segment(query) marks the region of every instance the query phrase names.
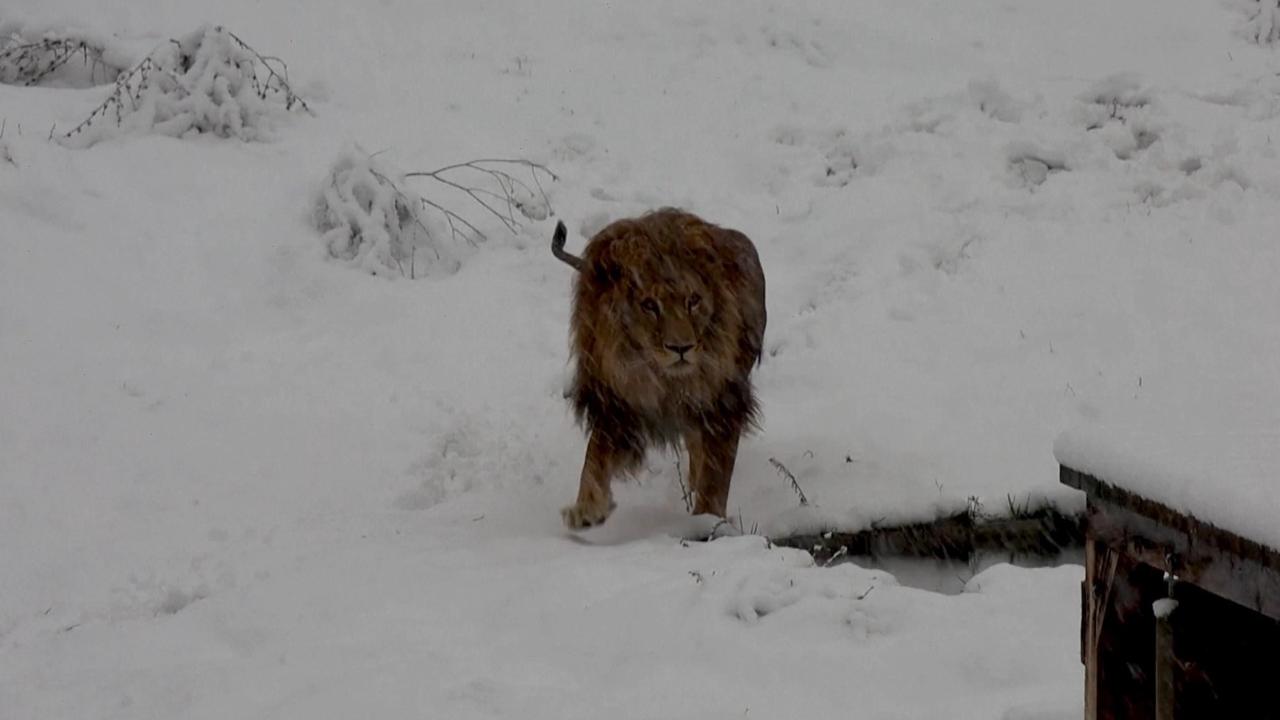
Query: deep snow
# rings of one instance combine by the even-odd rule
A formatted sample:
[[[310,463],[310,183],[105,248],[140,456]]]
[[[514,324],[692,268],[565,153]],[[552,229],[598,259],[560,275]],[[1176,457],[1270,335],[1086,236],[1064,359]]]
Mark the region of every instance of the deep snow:
[[[46,142],[50,128],[73,128],[109,90],[0,87],[0,252],[0,548],[0,713],[3,717],[319,717],[423,715],[445,717],[782,717],[853,712],[863,717],[1077,717],[1079,570],[987,569],[957,598],[903,588],[873,570],[806,567],[807,557],[746,536],[684,547],[675,539],[708,526],[684,519],[673,459],[656,456],[605,527],[575,539],[560,528],[557,509],[572,498],[584,444],[563,403],[569,273],[547,250],[554,217],[511,235],[484,217],[489,242],[458,250],[458,272],[415,281],[380,278],[330,258],[312,219],[317,191],[344,148],[354,142],[408,171],[479,157],[527,157],[561,176],[547,190],[575,249],[605,221],[667,203],[685,206],[756,240],[769,282],[768,354],[757,375],[766,427],[743,445],[729,506],[744,529],[768,533],[924,517],[978,500],[989,513],[1031,495],[1079,508],[1079,495],[1058,486],[1052,439],[1079,423],[1237,422],[1274,431],[1280,386],[1280,248],[1274,240],[1280,172],[1270,138],[1280,106],[1276,56],[1249,41],[1248,3],[1155,2],[633,3],[384,2],[379,4],[137,1],[122,7],[82,0],[15,0],[0,10],[0,25],[83,29],[132,59],[209,21],[223,24],[263,52],[281,57],[317,117],[280,115],[270,143],[132,135],[78,151]],[[802,509],[768,458],[794,472],[814,506]]]

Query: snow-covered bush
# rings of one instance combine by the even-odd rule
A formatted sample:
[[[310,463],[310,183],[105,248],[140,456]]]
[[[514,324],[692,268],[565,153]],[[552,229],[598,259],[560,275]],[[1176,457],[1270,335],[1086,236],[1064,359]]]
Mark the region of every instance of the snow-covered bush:
[[[403,188],[404,176],[356,146],[344,148],[332,166],[315,202],[313,222],[322,235],[329,255],[377,275],[393,274],[412,278],[456,271],[460,264],[459,249],[446,228],[432,226],[436,219],[426,216],[423,198]]]
[[[0,84],[31,86],[86,87],[114,82],[129,63],[118,52],[108,49],[106,42],[76,32],[48,31],[34,35],[15,26],[0,27]]]
[[[488,238],[476,223],[448,206],[444,197],[427,198],[406,187],[410,178],[433,178],[445,195],[469,199],[471,207],[482,209],[489,217],[497,218],[508,231],[515,233],[521,228],[515,213],[537,221],[550,216],[550,204],[540,185],[539,176],[555,177],[541,165],[522,160],[476,160],[425,172],[402,173],[354,145],[341,151],[317,195],[313,211],[313,223],[322,234],[329,255],[376,275],[396,275],[413,278],[456,272],[467,250]],[[507,172],[506,167],[526,169],[531,175],[528,183]]]
[[[283,62],[265,58],[224,27],[206,27],[163,45],[116,79],[116,89],[85,120],[61,137],[64,144],[83,148],[100,141],[127,134],[154,133],[177,137],[204,132],[248,141],[265,139],[270,136],[271,120],[280,108],[309,110],[304,101],[294,93],[288,83]]]

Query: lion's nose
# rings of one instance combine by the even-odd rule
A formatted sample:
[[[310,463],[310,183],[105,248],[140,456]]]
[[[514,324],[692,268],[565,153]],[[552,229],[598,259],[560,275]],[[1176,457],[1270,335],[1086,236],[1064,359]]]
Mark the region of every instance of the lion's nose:
[[[665,347],[669,350],[681,356],[682,356],[694,347],[692,344],[666,344]]]

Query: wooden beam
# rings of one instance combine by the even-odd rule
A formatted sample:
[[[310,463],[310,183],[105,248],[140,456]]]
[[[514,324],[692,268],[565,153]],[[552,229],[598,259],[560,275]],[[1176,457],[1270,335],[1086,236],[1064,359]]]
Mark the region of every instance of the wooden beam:
[[[1174,510],[1166,506],[1063,466],[1061,470],[1061,483],[1085,491],[1087,495],[1087,530],[1090,540],[1104,543],[1117,551],[1160,570],[1174,570],[1181,579],[1276,620],[1280,620],[1280,553],[1274,549]]]
[[[1174,671],[1177,666],[1174,647],[1173,622],[1172,614],[1177,607],[1177,601],[1170,598],[1163,598],[1152,603],[1156,626],[1154,663],[1155,667],[1155,720],[1174,720],[1177,701],[1175,689]]]
[[[1085,667],[1085,720],[1098,720],[1102,718],[1099,700],[1102,689],[1101,656],[1100,643],[1111,600],[1119,557],[1117,553],[1103,543],[1088,541],[1086,545],[1085,603],[1082,609],[1082,650]]]

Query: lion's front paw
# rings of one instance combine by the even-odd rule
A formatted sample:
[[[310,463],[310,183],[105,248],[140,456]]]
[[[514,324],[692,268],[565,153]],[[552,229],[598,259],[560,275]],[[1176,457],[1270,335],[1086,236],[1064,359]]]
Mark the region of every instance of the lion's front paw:
[[[567,527],[574,530],[580,530],[601,524],[606,520],[616,506],[614,502],[610,501],[606,503],[585,503],[579,502],[561,509],[562,517]]]

